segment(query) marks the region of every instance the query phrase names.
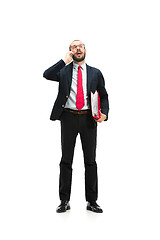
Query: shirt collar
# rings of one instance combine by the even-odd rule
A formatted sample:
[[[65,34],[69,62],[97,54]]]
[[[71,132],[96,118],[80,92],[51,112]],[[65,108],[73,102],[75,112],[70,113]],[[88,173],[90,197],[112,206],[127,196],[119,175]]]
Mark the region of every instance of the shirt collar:
[[[73,62],[73,67],[78,70],[78,67],[79,65]],[[84,70],[86,66],[86,63],[83,63],[81,66],[82,70]]]

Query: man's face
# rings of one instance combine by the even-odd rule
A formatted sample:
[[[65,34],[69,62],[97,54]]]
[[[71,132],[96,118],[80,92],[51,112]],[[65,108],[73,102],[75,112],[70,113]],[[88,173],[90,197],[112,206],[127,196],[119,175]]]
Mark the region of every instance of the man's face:
[[[84,60],[86,55],[86,49],[84,48],[84,44],[80,41],[75,41],[71,43],[71,50],[73,53],[73,58],[76,62],[80,62]]]

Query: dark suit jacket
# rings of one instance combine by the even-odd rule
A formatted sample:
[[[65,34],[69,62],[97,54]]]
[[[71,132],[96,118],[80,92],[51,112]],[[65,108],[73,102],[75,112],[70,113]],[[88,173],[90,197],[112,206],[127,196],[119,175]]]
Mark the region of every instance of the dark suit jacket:
[[[54,65],[46,70],[43,75],[46,79],[55,81],[59,82],[59,89],[57,98],[54,104],[50,118],[52,120],[59,120],[62,113],[67,100],[70,94],[70,93],[72,78],[73,62],[65,66],[65,64],[63,60],[61,60]],[[98,69],[91,67],[86,64],[87,68],[87,92],[89,99],[89,103],[91,106],[90,95],[91,90],[93,93],[97,90],[99,92],[100,98],[101,108],[101,112],[107,115],[107,120],[108,118],[109,106],[108,97],[107,90],[106,92],[104,80],[102,73]]]

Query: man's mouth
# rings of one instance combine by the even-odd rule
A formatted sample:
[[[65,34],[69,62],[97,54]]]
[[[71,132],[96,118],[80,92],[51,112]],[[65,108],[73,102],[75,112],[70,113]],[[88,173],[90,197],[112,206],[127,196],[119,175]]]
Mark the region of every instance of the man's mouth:
[[[79,56],[83,53],[78,52],[77,55],[78,56]]]

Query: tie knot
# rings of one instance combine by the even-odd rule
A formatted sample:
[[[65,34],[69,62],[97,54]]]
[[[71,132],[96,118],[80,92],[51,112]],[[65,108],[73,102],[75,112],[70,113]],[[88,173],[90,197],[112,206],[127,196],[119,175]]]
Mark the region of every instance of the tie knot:
[[[79,64],[78,69],[78,70],[82,68],[81,67]]]

